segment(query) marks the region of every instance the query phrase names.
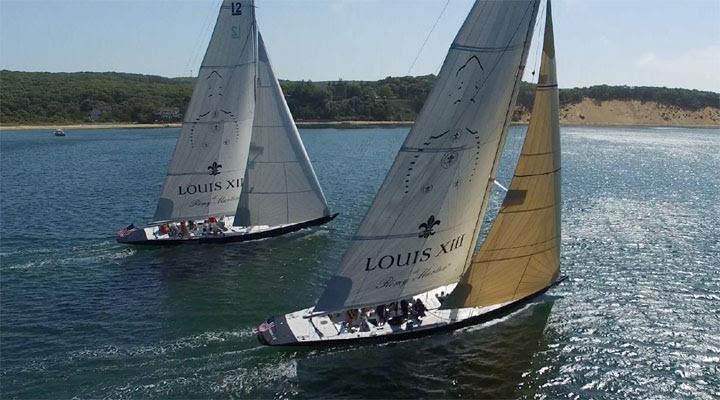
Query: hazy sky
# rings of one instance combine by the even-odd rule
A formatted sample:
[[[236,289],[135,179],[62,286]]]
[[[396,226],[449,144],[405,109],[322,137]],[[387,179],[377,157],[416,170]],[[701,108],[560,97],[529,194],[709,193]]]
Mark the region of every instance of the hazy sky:
[[[151,1],[101,0],[0,0],[0,68],[27,71],[111,71],[153,74],[175,77],[196,73],[217,15],[220,0]],[[559,79],[561,87],[587,86],[600,83],[679,87],[720,91],[720,0],[555,0],[553,4]],[[335,80],[367,80],[406,75],[422,44],[445,4],[445,0],[256,0],[258,21],[277,75],[285,79]],[[415,75],[436,73],[454,36],[471,6],[473,0],[451,0],[410,74]],[[534,64],[534,46],[528,64]]]

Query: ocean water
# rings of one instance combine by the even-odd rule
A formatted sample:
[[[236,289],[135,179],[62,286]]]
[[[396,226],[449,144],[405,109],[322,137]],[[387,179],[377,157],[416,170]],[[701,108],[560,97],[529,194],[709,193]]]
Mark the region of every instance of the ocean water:
[[[153,249],[128,247],[114,243],[115,231],[131,222],[141,223],[151,218],[178,129],[70,131],[64,139],[40,131],[0,132],[0,398],[367,398],[621,398],[712,399],[720,395],[720,129],[597,128],[566,127],[562,129],[563,163],[562,271],[570,278],[559,287],[519,311],[495,321],[456,332],[399,343],[325,350],[267,348],[259,346],[252,331],[265,317],[311,306],[334,269],[407,133],[407,129],[305,130],[300,131],[332,209],[341,215],[327,227],[249,244],[191,246]],[[508,183],[526,127],[513,126],[498,178]],[[500,194],[495,192],[490,210],[496,210]]]

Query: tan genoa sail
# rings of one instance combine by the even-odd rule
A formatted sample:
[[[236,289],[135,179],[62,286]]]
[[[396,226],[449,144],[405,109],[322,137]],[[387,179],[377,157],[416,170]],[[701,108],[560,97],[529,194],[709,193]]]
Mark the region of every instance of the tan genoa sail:
[[[473,258],[469,268],[454,291],[443,304],[443,308],[479,307],[509,302],[520,299],[546,288],[556,280],[559,274],[560,228],[560,143],[558,109],[559,105],[550,4],[548,4],[541,65],[530,124],[512,180],[498,215],[480,249]]]

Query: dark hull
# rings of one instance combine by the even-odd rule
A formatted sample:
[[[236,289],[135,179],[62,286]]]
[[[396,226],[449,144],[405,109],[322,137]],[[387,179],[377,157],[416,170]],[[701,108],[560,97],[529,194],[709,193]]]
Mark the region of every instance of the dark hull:
[[[222,243],[243,242],[275,237],[294,232],[311,227],[322,225],[331,221],[339,214],[337,213],[328,216],[296,224],[258,232],[241,235],[224,236],[214,237],[202,237],[195,239],[174,239],[152,240],[145,240],[129,242],[123,242],[118,240],[119,243],[136,245],[150,245],[157,246],[172,245],[191,244],[214,243]]]
[[[282,344],[270,344],[259,334],[257,336],[261,344],[282,347],[322,347],[326,348],[339,347],[350,345],[375,344],[408,340],[435,334],[451,332],[463,328],[479,324],[503,317],[521,308],[539,297],[550,289],[567,279],[567,276],[562,276],[550,285],[543,289],[530,295],[497,309],[481,315],[445,325],[427,329],[410,331],[394,334],[358,338],[331,340],[297,342]]]

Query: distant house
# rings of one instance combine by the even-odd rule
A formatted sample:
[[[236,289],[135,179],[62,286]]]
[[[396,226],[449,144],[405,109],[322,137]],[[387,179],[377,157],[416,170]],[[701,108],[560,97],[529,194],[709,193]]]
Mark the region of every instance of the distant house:
[[[102,119],[106,119],[110,117],[112,113],[112,108],[109,106],[100,106],[92,109],[88,114],[88,119],[93,122],[96,122]]]
[[[170,121],[176,121],[181,120],[182,116],[178,107],[166,107],[158,110],[155,113],[156,120],[169,122]]]

